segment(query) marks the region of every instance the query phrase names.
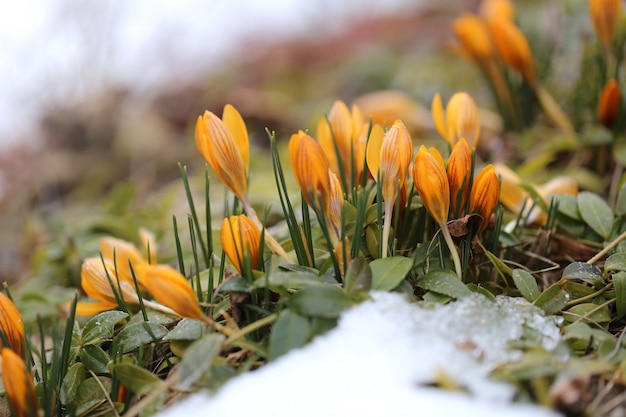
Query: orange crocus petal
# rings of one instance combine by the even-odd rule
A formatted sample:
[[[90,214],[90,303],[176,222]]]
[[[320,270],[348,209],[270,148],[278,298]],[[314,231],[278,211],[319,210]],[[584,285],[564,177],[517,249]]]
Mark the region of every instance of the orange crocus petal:
[[[207,162],[212,168],[222,183],[241,200],[247,199],[247,169],[237,143],[232,134],[228,129],[224,122],[211,112],[205,111],[204,115],[197,119],[195,137],[198,150]]]
[[[486,25],[483,20],[472,14],[466,13],[454,21],[453,30],[463,46],[473,59],[482,61],[493,58],[494,54],[493,45]]]
[[[330,183],[328,174],[329,166],[328,161],[320,145],[311,137],[300,130],[297,134],[293,134],[290,140],[289,147],[290,160],[294,174],[306,201],[312,208],[320,210],[323,213],[327,213],[330,202]]]
[[[461,216],[465,214],[465,209],[469,192],[469,186],[472,169],[472,150],[465,139],[461,138],[454,147],[448,161],[447,174],[450,190],[450,210],[453,216]]]
[[[12,412],[15,417],[29,417],[38,415],[38,404],[33,379],[22,357],[7,347],[1,349],[0,355],[2,359],[2,377],[5,390]]]
[[[438,161],[430,154],[424,145],[421,145],[414,161],[413,170],[414,185],[420,196],[423,204],[438,224],[442,225],[446,223],[448,217],[450,197],[450,191],[447,176],[445,171]]]
[[[515,8],[511,0],[483,0],[480,7],[480,14],[484,19],[488,21],[492,19],[498,19],[503,18],[508,20],[513,21],[515,17]]]
[[[223,109],[222,120],[231,134],[235,142],[241,156],[243,162],[246,175],[248,174],[250,155],[250,149],[248,133],[245,123],[242,117],[235,107],[227,103]]]
[[[610,128],[613,123],[616,119],[618,114],[620,103],[620,93],[617,81],[614,78],[609,80],[601,92],[599,97],[598,110],[598,120],[603,125]]]
[[[482,219],[478,232],[484,230],[489,223],[489,219],[499,200],[500,192],[500,186],[498,178],[494,170],[493,165],[488,165],[478,174],[472,186],[470,198],[470,212],[475,213],[479,213]]]
[[[339,164],[332,133],[331,128],[327,121],[325,117],[319,119],[317,126],[316,135],[318,142],[322,148],[327,159],[330,167],[334,172],[339,173]]]
[[[21,314],[15,305],[8,296],[1,292],[0,293],[0,329],[6,337],[9,346],[5,346],[12,349],[21,356],[24,343],[24,326]],[[4,346],[2,340],[0,340],[0,346]]]
[[[400,121],[396,121],[384,136],[382,145],[380,151],[380,163],[379,170],[382,181],[382,194],[384,201],[395,201],[399,189],[406,180],[407,171],[411,161],[413,148],[410,135],[405,125]]]
[[[243,262],[246,256],[250,259],[252,269],[257,269],[260,244],[260,232],[249,218],[244,215],[238,215],[223,219],[220,236],[222,247],[225,253],[239,272],[243,274]]]
[[[480,132],[480,121],[477,107],[470,95],[464,92],[457,92],[451,98],[446,108],[446,116],[448,131],[449,141],[453,147],[460,138],[465,138],[472,149],[476,148]]]
[[[103,258],[111,263],[114,267],[114,271],[117,271],[119,279],[134,286],[130,264],[134,269],[137,265],[148,262],[140,253],[134,244],[117,238],[107,236],[100,239],[100,243],[99,248]]]
[[[149,265],[145,264],[138,267],[138,275],[145,286],[157,302],[170,308],[182,317],[201,319],[204,315],[201,309],[195,292],[185,277],[180,274],[177,270],[167,265]]]
[[[448,135],[446,126],[443,106],[440,94],[436,93],[432,101],[431,108],[434,123],[437,130],[442,137],[448,141]]]
[[[118,304],[116,303],[111,303],[103,301],[87,302],[81,302],[76,303],[76,314],[80,316],[92,316],[105,311],[111,310],[117,308]]]
[[[117,306],[117,300],[115,295],[121,287],[121,292],[125,302],[138,303],[138,297],[134,289],[128,282],[117,280],[114,268],[112,264],[108,262],[103,263],[99,257],[92,257],[84,260],[81,269],[81,285],[86,294],[92,298],[103,302],[108,303],[112,306]],[[139,264],[137,268],[141,266],[146,264]]]
[[[380,152],[385,134],[384,129],[379,125],[374,125],[370,133],[369,139],[367,143],[366,154],[366,159],[369,171],[372,177],[376,180],[378,180],[378,174],[380,163]]]
[[[332,133],[343,169],[346,173],[350,172],[352,164],[352,158],[351,154],[353,131],[353,124],[351,112],[343,101],[335,101],[328,116]]]
[[[510,20],[503,18],[493,19],[488,22],[496,47],[502,59],[507,66],[519,72],[529,83],[534,84],[536,80],[535,68],[532,54],[527,39],[520,29]]]
[[[612,41],[617,27],[619,23],[621,12],[621,0],[589,0],[589,7],[593,25],[596,33],[601,42],[608,48]]]

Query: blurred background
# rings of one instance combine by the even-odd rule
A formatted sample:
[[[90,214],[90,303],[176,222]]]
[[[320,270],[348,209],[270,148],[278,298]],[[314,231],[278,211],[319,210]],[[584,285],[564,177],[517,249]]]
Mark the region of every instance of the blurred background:
[[[349,103],[375,90],[398,90],[407,100],[405,122],[418,132],[430,131],[429,101],[438,90],[446,97],[456,90],[467,89],[482,106],[491,100],[475,67],[453,55],[451,21],[463,11],[476,11],[478,0],[263,0],[136,0],[131,2],[91,0],[24,0],[5,7],[0,15],[0,281],[13,281],[27,274],[37,260],[34,254],[43,243],[67,235],[68,242],[60,252],[77,245],[72,236],[72,221],[97,210],[102,198],[121,184],[134,184],[133,204],[142,205],[155,191],[180,178],[178,162],[196,169],[205,165],[196,152],[192,131],[195,120],[206,108],[220,115],[224,104],[231,103],[242,113],[257,149],[269,146],[264,128],[276,131],[280,141],[300,129],[311,129],[337,98]],[[554,31],[549,7],[544,7],[541,17],[531,24]],[[61,256],[48,247],[47,259]],[[54,219],[64,217],[61,227]]]

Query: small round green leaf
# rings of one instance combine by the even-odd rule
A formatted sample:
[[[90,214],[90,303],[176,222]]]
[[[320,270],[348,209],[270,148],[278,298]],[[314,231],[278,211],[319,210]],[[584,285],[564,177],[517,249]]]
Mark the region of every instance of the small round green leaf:
[[[461,298],[470,295],[472,292],[458,278],[454,272],[447,270],[437,270],[428,273],[422,277],[417,281],[417,285],[421,288],[451,297],[456,298]]]
[[[303,346],[309,336],[311,326],[308,319],[286,308],[280,315],[278,319],[272,328],[269,343],[269,359],[273,360],[293,349]]]
[[[141,346],[160,339],[168,333],[167,328],[158,324],[149,322],[141,322],[137,323],[133,323],[127,326],[119,332],[115,339],[115,343],[122,347],[122,352],[127,353],[137,349]]]
[[[609,237],[613,222],[613,214],[611,209],[606,202],[606,201],[596,194],[589,192],[580,192],[577,198],[580,214],[583,220],[599,235],[606,240]]]
[[[540,292],[536,281],[534,277],[528,272],[522,269],[514,269],[512,272],[512,277],[515,285],[525,299],[531,302],[535,301],[538,297]]]
[[[113,335],[115,325],[122,320],[127,318],[129,315],[122,311],[114,310],[100,313],[90,319],[85,325],[83,329],[81,338],[83,344],[89,344],[98,343],[104,340],[111,339]]]
[[[413,266],[413,259],[402,256],[396,256],[392,257],[376,259],[369,264],[372,272],[372,289],[376,290],[389,291],[397,287],[400,283],[407,275]]]
[[[345,310],[352,306],[352,302],[348,295],[336,286],[310,286],[292,295],[289,301],[290,305],[294,310],[302,315],[307,316],[329,318],[336,318]]]

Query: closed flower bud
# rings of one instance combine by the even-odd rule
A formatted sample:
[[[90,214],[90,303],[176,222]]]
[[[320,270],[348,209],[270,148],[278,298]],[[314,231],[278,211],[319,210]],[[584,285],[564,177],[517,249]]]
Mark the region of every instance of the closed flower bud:
[[[235,215],[223,220],[220,233],[220,237],[223,250],[235,267],[240,273],[244,273],[244,260],[248,257],[252,269],[257,269],[258,263],[261,237],[259,231],[250,219],[244,215]]]
[[[460,217],[465,214],[465,211],[469,190],[470,179],[472,171],[472,151],[464,138],[461,138],[456,144],[453,149],[448,160],[447,174],[450,190],[450,211],[454,217]]]
[[[9,343],[7,347],[12,349],[21,356],[24,344],[24,324],[20,312],[10,298],[0,291],[0,329]],[[0,346],[4,345],[0,339]]]
[[[610,128],[613,124],[617,117],[620,105],[620,93],[618,84],[615,79],[610,79],[601,92],[599,97],[598,110],[598,119],[600,123],[606,127]]]
[[[204,315],[200,307],[198,299],[195,292],[186,278],[173,268],[167,265],[154,265],[142,264],[137,269],[137,273],[143,284],[157,302],[168,307],[182,317],[197,319],[203,319]]]
[[[242,118],[233,106],[225,105],[222,120],[207,110],[203,115],[198,117],[195,130],[195,138],[197,147],[201,155],[212,168],[221,182],[241,201],[247,200],[249,155],[249,143],[246,128]]]
[[[620,20],[621,12],[621,0],[589,0],[589,7],[593,25],[596,33],[603,45],[608,49],[613,39]]]
[[[483,0],[480,7],[480,14],[484,19],[488,21],[494,19],[498,19],[503,18],[508,20],[513,21],[515,17],[515,8],[511,0]]]
[[[497,49],[501,58],[508,67],[520,73],[522,77],[531,84],[536,84],[536,73],[532,54],[527,39],[523,33],[511,20],[504,18],[498,18],[496,19],[491,19],[488,23],[490,29]]]
[[[294,174],[304,197],[308,204],[313,208],[318,210],[323,213],[328,212],[330,201],[330,193],[329,164],[324,152],[319,143],[303,131],[299,131],[297,134],[293,134],[289,143],[289,152],[290,160]]]
[[[38,415],[38,404],[32,375],[27,368],[25,363],[19,354],[8,348],[4,347],[0,353],[2,360],[2,377],[4,386],[13,417],[29,417]]]
[[[485,61],[494,58],[494,48],[489,33],[488,29],[484,21],[475,15],[468,13],[458,18],[454,21],[453,27],[455,34],[460,41],[465,51],[474,59],[478,61]]]
[[[478,174],[473,183],[470,198],[470,212],[480,214],[482,220],[481,221],[478,232],[484,230],[487,226],[492,213],[497,205],[500,194],[500,187],[498,178],[494,170],[493,165],[488,165]]]
[[[112,263],[105,260],[104,265],[101,258],[97,257],[84,259],[81,269],[81,287],[88,296],[98,301],[95,302],[81,302],[77,303],[76,314],[81,315],[92,315],[104,311],[116,308],[118,305],[118,298],[123,298],[124,302],[138,304],[138,297],[134,288],[129,282],[122,280],[118,280],[115,274],[115,269]]]
[[[330,184],[331,188],[330,208],[328,218],[331,227],[337,238],[341,235],[341,224],[344,200],[344,196],[339,179],[332,171],[329,171]]]
[[[452,148],[460,138],[465,138],[472,149],[476,148],[480,132],[480,120],[477,106],[469,94],[462,92],[457,92],[451,98],[448,103],[444,114],[443,106],[440,95],[437,93],[433,99],[432,106],[433,119],[435,126],[439,132],[449,144]]]
[[[450,192],[447,175],[444,169],[434,156],[430,154],[423,144],[419,149],[413,165],[413,176],[415,188],[419,194],[423,204],[436,222],[443,227],[447,222],[450,200]]]
[[[99,247],[103,258],[114,265],[114,270],[117,271],[117,275],[120,280],[128,283],[134,286],[134,282],[131,271],[131,264],[133,270],[139,265],[148,262],[134,244],[117,238],[107,236],[100,239],[100,243]]]

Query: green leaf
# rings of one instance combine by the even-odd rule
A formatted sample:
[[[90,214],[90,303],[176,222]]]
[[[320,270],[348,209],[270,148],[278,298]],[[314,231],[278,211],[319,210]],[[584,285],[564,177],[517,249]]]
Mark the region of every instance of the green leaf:
[[[99,343],[105,340],[112,339],[115,325],[120,322],[120,321],[129,317],[129,315],[122,311],[114,310],[100,313],[89,320],[85,325],[83,329],[81,338],[83,344],[90,344]]]
[[[87,345],[82,348],[79,356],[81,361],[87,368],[95,373],[102,374],[108,373],[108,365],[110,361],[110,357],[100,346],[96,345]]]
[[[156,388],[156,386],[164,384],[164,382],[157,376],[151,372],[133,363],[123,363],[116,363],[113,367],[114,374],[124,386],[131,391],[139,395],[146,394],[151,390]]]
[[[262,277],[254,281],[251,286],[251,289],[266,288],[266,287],[273,288],[279,287],[289,289],[300,289],[314,285],[324,285],[324,284],[318,275],[309,271],[287,272],[282,272],[271,272],[267,274],[267,276]]]
[[[178,371],[178,381],[176,385],[179,390],[188,390],[210,369],[216,356],[220,353],[222,344],[224,340],[224,336],[217,333],[211,333],[196,341],[191,344],[186,351],[180,363]]]
[[[130,324],[120,331],[115,339],[115,343],[122,347],[122,353],[127,353],[137,349],[143,345],[153,342],[153,336],[158,340],[167,334],[167,329],[161,325],[149,322],[142,322]]]
[[[204,327],[204,323],[198,320],[194,319],[187,318],[183,318],[162,340],[166,341],[183,340],[197,340],[202,336]]]
[[[308,319],[286,308],[280,315],[278,319],[272,328],[269,343],[269,359],[273,360],[293,349],[303,346],[309,337],[310,329],[310,324]]]
[[[458,278],[454,272],[447,270],[436,270],[431,272],[430,272],[422,277],[416,282],[418,287],[454,298],[461,298],[469,295],[472,293]]]
[[[290,306],[297,312],[305,316],[329,318],[336,318],[345,310],[352,306],[352,302],[346,293],[337,287],[331,286],[310,286],[292,295],[289,300]]]
[[[625,216],[626,214],[626,181],[622,186],[620,190],[616,204],[615,211],[618,216]]]
[[[220,292],[244,292],[249,293],[251,290],[250,285],[246,278],[240,276],[236,276],[225,281],[219,288]]]
[[[542,308],[546,314],[553,314],[558,312],[562,310],[566,305],[568,301],[568,296],[558,285],[554,284],[542,292],[533,304],[538,307]]]
[[[111,378],[105,377],[91,377],[93,378],[88,378],[81,383],[76,394],[77,403],[76,414],[77,416],[88,415],[90,411],[94,409],[106,401],[106,397],[111,390],[111,384],[112,386]],[[101,384],[104,388],[104,392],[101,386]]]
[[[626,272],[621,272],[614,274],[612,278],[614,287],[615,287],[616,309],[617,316],[621,317],[626,314]]]
[[[582,321],[587,321],[591,323],[597,323],[601,324],[610,322],[610,315],[607,305],[601,308],[597,305],[593,303],[582,303],[574,306],[563,312],[563,318],[568,322],[574,322],[582,318]]]
[[[558,202],[558,212],[566,216],[571,219],[576,220],[582,220],[578,206],[577,198],[575,196],[562,194],[564,195],[555,195],[554,197],[556,202]]]
[[[351,296],[361,292],[367,292],[371,288],[372,282],[372,271],[368,263],[361,257],[357,257],[350,263],[347,269],[344,281],[344,287],[347,294]]]
[[[540,293],[538,286],[535,279],[531,274],[526,271],[522,269],[514,269],[512,272],[512,277],[515,285],[525,299],[531,302],[535,301],[538,297]]]
[[[611,272],[626,271],[626,253],[620,252],[621,253],[616,253],[608,257],[605,262],[604,267],[605,272]]]
[[[602,273],[598,268],[593,265],[583,262],[578,261],[570,264],[563,270],[563,278],[570,280],[581,280],[590,284],[596,288],[600,288],[605,285]]]
[[[76,397],[77,392],[80,385],[85,379],[85,366],[81,363],[74,363],[68,370],[63,380],[60,391],[60,400],[63,405],[67,405],[73,402]]]
[[[390,291],[397,287],[413,267],[413,259],[402,256],[396,256],[392,257],[377,259],[371,262],[370,266],[372,273],[372,289],[377,290]]]
[[[613,220],[613,214],[607,203],[599,196],[593,193],[584,191],[578,194],[577,200],[581,216],[586,223],[599,235],[606,240],[608,237],[611,231]]]

